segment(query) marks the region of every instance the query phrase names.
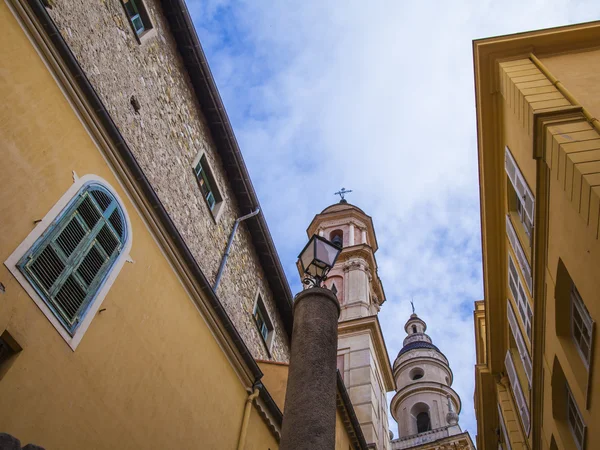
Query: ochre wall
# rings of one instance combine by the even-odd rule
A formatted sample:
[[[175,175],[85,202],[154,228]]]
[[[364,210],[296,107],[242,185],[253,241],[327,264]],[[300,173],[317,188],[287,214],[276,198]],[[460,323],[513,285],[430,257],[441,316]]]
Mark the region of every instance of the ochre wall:
[[[262,361],[258,364],[264,374],[262,381],[266,387],[279,408],[283,413],[284,409],[285,395],[287,386],[288,364],[275,363]],[[336,450],[347,450],[352,448],[350,438],[343,421],[339,408],[336,413]],[[265,450],[264,447],[260,449]],[[273,447],[271,450],[275,450]]]
[[[95,317],[76,351],[72,351],[5,266],[0,265],[0,280],[7,289],[0,296],[0,332],[7,329],[23,348],[0,381],[0,431],[10,433],[25,443],[32,442],[51,450],[109,449],[236,448],[247,392],[204,320],[125,191],[77,117],[53,78],[5,3],[0,1],[0,28],[3,32],[0,48],[0,105],[0,140],[3,172],[0,178],[0,261],[4,261],[35,227],[34,221],[43,217],[73,183],[72,170],[79,175],[95,174],[107,180],[119,194],[130,217],[133,235],[132,263],[126,263],[103,302],[104,311]],[[251,418],[253,443],[266,449],[274,440],[263,421]]]
[[[574,448],[575,444],[562,411],[553,411],[553,397],[566,395],[563,386],[552,386],[555,359],[560,365],[587,427],[586,448],[600,447],[599,417],[600,411],[590,396],[596,395],[593,388],[588,391],[588,386],[597,386],[600,382],[600,372],[594,368],[600,358],[600,346],[593,344],[591,373],[586,369],[570,335],[558,336],[557,323],[564,323],[568,331],[570,316],[568,308],[562,312],[556,310],[557,277],[559,265],[563,263],[582,297],[592,319],[597,321],[600,316],[600,279],[597,274],[600,263],[600,244],[598,238],[598,217],[600,205],[593,194],[584,196],[584,188],[589,191],[600,163],[600,135],[583,118],[576,122],[548,127],[544,159],[548,165],[549,185],[547,256],[545,271],[546,285],[545,296],[544,389],[543,398],[544,406],[542,430],[543,440],[547,443],[554,437],[560,448]],[[509,71],[503,77],[502,123],[504,144],[509,146],[514,157],[530,188],[535,194],[537,173],[532,144],[531,111],[541,104],[530,96],[515,72],[517,62],[521,71],[531,66],[531,71],[537,71],[537,88],[548,92],[531,94],[537,96],[554,95],[553,106],[571,105],[529,59],[520,61],[513,61],[500,70]],[[541,58],[550,73],[559,80],[592,115],[600,113],[600,50]],[[519,440],[512,433],[513,445]]]
[[[574,96],[581,104],[589,110],[594,117],[600,117],[600,49],[596,49],[588,51],[573,53],[568,53],[547,57],[540,58],[543,63],[549,70]]]

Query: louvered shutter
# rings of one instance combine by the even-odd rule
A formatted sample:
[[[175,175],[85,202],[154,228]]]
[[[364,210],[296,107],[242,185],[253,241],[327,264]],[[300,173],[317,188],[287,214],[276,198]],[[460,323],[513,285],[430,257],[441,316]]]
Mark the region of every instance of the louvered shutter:
[[[513,259],[509,251],[507,256],[508,262],[508,281],[509,289],[515,302],[517,305],[518,311],[526,330],[527,337],[531,342],[531,331],[532,311],[523,287]]]
[[[531,268],[519,241],[517,237],[516,232],[513,226],[509,215],[507,215],[505,219],[506,225],[506,230],[509,241],[514,252],[524,277],[526,286],[531,294],[532,292],[533,284]]]
[[[76,197],[72,204],[60,217],[52,229],[48,230],[42,237],[24,256],[18,264],[19,269],[29,280],[69,332],[73,334],[87,307],[95,295],[110,267],[123,247],[125,239],[125,221],[115,198],[100,186],[90,185],[83,189]]]
[[[526,436],[528,436],[530,429],[530,417],[529,412],[521,386],[518,379],[512,358],[510,350],[508,350],[505,359],[505,365],[516,403],[517,408],[519,412]]]
[[[502,412],[500,405],[499,404],[497,405],[498,409],[498,413],[500,421],[501,428],[502,430],[504,443],[507,450],[512,450],[510,443],[510,441],[508,435],[505,421]]]
[[[516,163],[508,147],[505,147],[505,169],[509,179],[511,182],[517,194],[523,203],[525,211],[532,225],[534,222],[534,197]]]
[[[511,305],[509,301],[507,301],[507,315],[510,328],[516,343],[517,347],[528,381],[530,388],[532,383],[532,362],[527,348],[524,341],[519,327]]]

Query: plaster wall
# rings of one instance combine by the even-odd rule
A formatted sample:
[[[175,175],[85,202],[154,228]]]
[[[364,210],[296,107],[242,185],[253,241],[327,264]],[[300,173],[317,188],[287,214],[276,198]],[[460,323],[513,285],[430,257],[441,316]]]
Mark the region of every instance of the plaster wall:
[[[4,33],[0,45],[0,57],[3,67],[0,86],[0,103],[11,107],[0,110],[0,141],[2,145],[2,175],[0,179],[0,261],[4,261],[73,183],[73,171],[82,176],[93,173],[107,180],[123,200],[131,221],[133,240],[130,256],[134,262],[126,263],[103,301],[103,311],[95,316],[76,351],[72,350],[5,266],[0,265],[0,279],[6,290],[0,293],[0,331],[8,331],[23,349],[0,370],[0,429],[17,437],[23,442],[34,442],[49,450],[136,448],[189,448],[199,442],[206,448],[236,448],[247,391],[238,374],[168,260],[121,182],[89,135],[5,2],[0,2],[0,27]],[[253,420],[253,442],[265,449],[272,442],[271,433],[263,422]]]
[[[600,49],[588,50],[590,51],[564,53],[540,58],[543,63],[549,70],[575,97],[583,106],[589,110],[594,117],[600,117]]]
[[[238,207],[226,174],[165,17],[159,0],[143,0],[154,28],[152,36],[138,43],[120,0],[89,1],[85,0],[55,0],[48,11],[125,139],[205,275],[213,283],[236,217],[250,213]],[[289,343],[246,225],[242,223],[233,244],[218,292],[219,297],[241,336],[255,358],[287,362],[289,358]],[[224,201],[218,216],[214,217],[200,191],[191,166],[200,152],[204,152]],[[270,355],[251,316],[257,292],[261,294],[276,331]],[[135,113],[129,102],[133,94],[141,106],[139,114]]]

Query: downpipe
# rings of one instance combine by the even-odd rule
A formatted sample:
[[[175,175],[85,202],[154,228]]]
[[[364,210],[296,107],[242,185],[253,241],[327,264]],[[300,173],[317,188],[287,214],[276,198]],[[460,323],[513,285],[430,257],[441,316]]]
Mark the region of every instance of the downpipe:
[[[258,397],[259,393],[258,387],[255,387],[253,392],[247,397],[245,406],[244,413],[238,444],[237,450],[243,450],[245,445],[246,437],[251,409],[253,401]]]
[[[257,206],[256,210],[244,216],[238,218],[235,222],[229,238],[225,252],[219,267],[213,288],[213,291],[217,292],[216,291],[220,283],[221,278],[228,258],[230,253],[231,247],[235,236],[240,223],[250,218],[256,216],[260,212],[260,208]]]

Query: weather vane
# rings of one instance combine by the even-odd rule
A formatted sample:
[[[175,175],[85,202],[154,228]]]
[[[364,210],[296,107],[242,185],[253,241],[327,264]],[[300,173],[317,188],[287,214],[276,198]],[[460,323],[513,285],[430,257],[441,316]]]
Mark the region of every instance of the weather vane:
[[[352,192],[352,190],[347,190],[343,187],[342,186],[341,190],[333,194],[335,195],[339,195],[341,198],[340,202],[346,202],[345,198],[345,194]]]
[[[415,314],[415,308],[413,300],[415,300],[413,299],[415,298],[411,297],[411,301],[412,313]]]

